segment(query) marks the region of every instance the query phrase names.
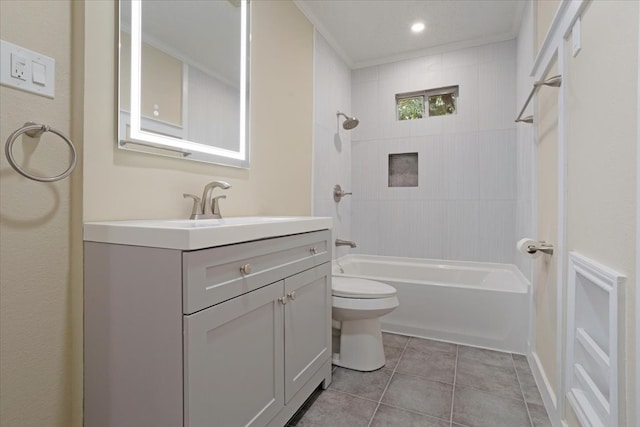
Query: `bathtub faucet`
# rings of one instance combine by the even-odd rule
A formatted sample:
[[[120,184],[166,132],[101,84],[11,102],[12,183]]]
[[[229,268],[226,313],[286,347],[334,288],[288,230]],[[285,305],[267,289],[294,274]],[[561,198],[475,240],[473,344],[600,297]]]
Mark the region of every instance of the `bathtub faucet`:
[[[335,244],[335,246],[351,246],[349,247],[354,248],[356,247],[356,243],[352,241],[348,241],[340,239],[336,239]]]

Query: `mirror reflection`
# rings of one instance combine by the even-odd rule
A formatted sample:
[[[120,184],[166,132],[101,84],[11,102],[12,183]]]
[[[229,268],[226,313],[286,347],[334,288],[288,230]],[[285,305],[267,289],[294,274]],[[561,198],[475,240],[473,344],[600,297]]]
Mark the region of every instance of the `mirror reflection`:
[[[183,1],[123,0],[120,5],[120,106],[119,147],[129,149],[248,168],[249,163],[247,134],[248,88],[248,0]]]

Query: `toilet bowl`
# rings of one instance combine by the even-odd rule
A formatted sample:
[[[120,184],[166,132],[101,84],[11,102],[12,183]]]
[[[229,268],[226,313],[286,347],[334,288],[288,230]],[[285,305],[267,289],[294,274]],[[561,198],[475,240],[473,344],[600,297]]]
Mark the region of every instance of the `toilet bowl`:
[[[379,282],[358,278],[333,276],[332,281],[332,313],[334,328],[338,331],[333,334],[340,337],[337,344],[338,349],[334,349],[333,364],[338,366],[361,371],[372,371],[385,366],[385,359],[379,318],[397,308],[399,303],[396,293],[396,289],[389,285]]]

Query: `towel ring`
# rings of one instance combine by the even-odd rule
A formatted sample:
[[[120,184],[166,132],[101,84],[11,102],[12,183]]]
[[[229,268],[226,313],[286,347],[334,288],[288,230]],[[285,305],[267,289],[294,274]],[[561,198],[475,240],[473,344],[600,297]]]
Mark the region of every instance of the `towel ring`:
[[[27,178],[41,182],[54,182],[65,178],[71,174],[75,168],[77,160],[77,153],[74,145],[69,138],[59,131],[46,125],[32,122],[26,122],[24,126],[18,129],[11,134],[6,141],[5,150],[8,162],[18,173]],[[41,136],[45,132],[50,132],[55,134],[65,141],[71,150],[72,157],[70,166],[63,172],[57,176],[49,177],[42,177],[30,174],[17,165],[12,152],[13,145],[17,138],[24,133],[33,138]]]

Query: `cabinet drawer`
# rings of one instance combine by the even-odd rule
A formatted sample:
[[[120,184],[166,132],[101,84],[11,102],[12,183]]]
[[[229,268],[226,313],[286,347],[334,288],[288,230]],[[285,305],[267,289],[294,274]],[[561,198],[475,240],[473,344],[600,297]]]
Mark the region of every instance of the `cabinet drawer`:
[[[331,257],[330,246],[330,230],[301,234],[183,253],[183,313],[189,314],[238,296],[297,273],[329,261]],[[250,266],[243,271],[243,266]]]

